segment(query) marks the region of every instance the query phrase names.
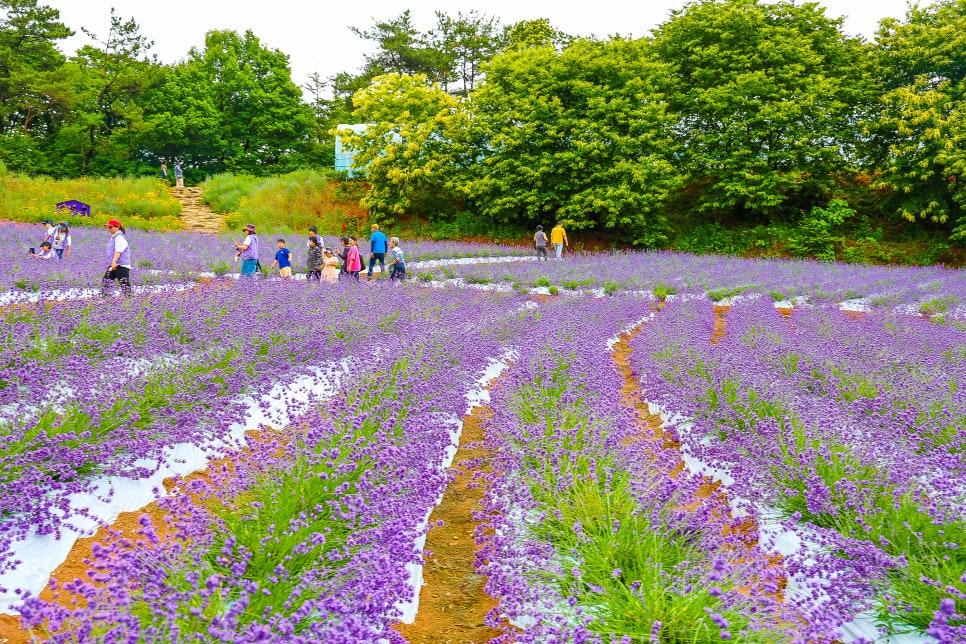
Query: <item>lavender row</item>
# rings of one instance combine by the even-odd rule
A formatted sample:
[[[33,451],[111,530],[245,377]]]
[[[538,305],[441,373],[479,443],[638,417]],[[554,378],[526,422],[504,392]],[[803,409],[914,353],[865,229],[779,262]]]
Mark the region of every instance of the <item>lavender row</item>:
[[[487,618],[491,626],[504,628],[503,642],[723,641],[734,638],[747,642],[787,641],[790,635],[819,642],[823,631],[794,606],[779,602],[784,572],[758,545],[754,522],[728,514],[726,501],[707,494],[705,480],[680,469],[680,454],[639,424],[620,398],[624,382],[613,365],[607,339],[649,315],[649,305],[638,297],[619,296],[602,300],[552,301],[521,323],[533,326],[517,346],[518,355],[491,393],[494,416],[486,428],[486,445],[495,456],[478,537],[484,544],[478,559],[478,571],[488,577],[487,588],[501,603]]]
[[[163,500],[173,537],[158,538],[156,526],[145,520],[142,532],[151,544],[133,549],[117,540],[99,549],[92,564],[106,584],[73,583],[66,589],[86,599],[83,609],[32,600],[22,608],[26,623],[50,630],[50,641],[138,641],[176,641],[403,642],[390,626],[400,617],[399,602],[412,594],[407,566],[421,560],[415,545],[429,509],[442,494],[447,478],[441,464],[455,420],[464,412],[471,381],[499,351],[493,298],[484,298],[478,306],[467,302],[459,319],[442,317],[432,338],[399,326],[401,345],[378,343],[370,362],[354,365],[339,395],[293,422],[292,430],[273,440],[250,441],[246,453],[233,456],[233,469],[214,474],[212,483],[193,481],[189,493]],[[490,323],[472,313],[489,313]]]
[[[744,300],[727,312],[725,334],[713,345],[714,310],[708,301],[672,302],[634,343],[635,366],[641,374],[645,395],[678,417],[675,429],[692,457],[728,474],[732,492],[755,506],[772,508],[805,543],[790,558],[808,558],[818,551],[839,557],[833,570],[814,567],[807,575],[829,579],[828,602],[834,612],[861,614],[886,633],[923,632],[942,641],[960,641],[965,634],[966,560],[960,547],[966,531],[962,516],[966,494],[966,464],[963,457],[966,438],[966,333],[955,328],[886,312],[874,312],[853,320],[833,307],[803,308],[785,320],[766,302]]]
[[[907,307],[963,317],[966,300],[966,283],[962,271],[940,267],[895,267],[780,260],[747,259],[662,252],[627,252],[623,253],[574,255],[560,261],[544,261],[515,264],[484,264],[421,269],[419,277],[423,279],[458,278],[468,283],[520,288],[543,287],[554,293],[571,291],[596,293],[639,292],[661,296],[672,294],[708,294],[714,301],[740,294],[764,294],[775,300],[792,300],[802,297],[815,304],[863,299],[866,306]]]
[[[217,446],[253,413],[277,406],[296,407],[289,384],[348,358],[367,362],[438,334],[442,325],[480,325],[480,321],[498,318],[506,300],[481,295],[468,300],[461,294],[428,292],[418,289],[360,288],[354,284],[321,290],[284,282],[258,284],[242,282],[203,288],[183,295],[91,304],[73,303],[8,312],[2,341],[4,360],[0,423],[7,438],[0,453],[4,473],[0,504],[4,525],[0,559],[7,572],[16,565],[12,545],[32,535],[54,534],[58,539],[73,522],[84,523],[86,508],[72,506],[70,499],[97,494],[96,481],[109,477],[140,479],[154,475],[173,445]],[[386,307],[389,294],[399,300]]]

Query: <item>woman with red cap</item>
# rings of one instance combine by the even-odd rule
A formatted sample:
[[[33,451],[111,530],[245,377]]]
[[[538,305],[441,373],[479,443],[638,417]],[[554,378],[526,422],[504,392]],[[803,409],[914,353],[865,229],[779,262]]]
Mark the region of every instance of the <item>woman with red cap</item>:
[[[113,285],[113,281],[117,280],[122,292],[126,297],[131,295],[130,273],[132,264],[129,244],[125,236],[125,230],[118,220],[112,219],[106,225],[111,234],[106,254],[109,265],[102,279],[102,295],[107,295],[107,290]]]

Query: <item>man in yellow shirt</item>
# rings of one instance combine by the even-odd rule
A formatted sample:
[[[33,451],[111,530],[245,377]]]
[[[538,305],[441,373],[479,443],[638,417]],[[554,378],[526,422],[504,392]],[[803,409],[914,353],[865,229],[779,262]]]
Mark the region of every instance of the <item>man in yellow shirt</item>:
[[[555,247],[556,253],[556,257],[559,261],[562,257],[562,253],[565,246],[569,247],[565,229],[563,227],[561,222],[557,222],[555,227],[551,231],[551,244]]]

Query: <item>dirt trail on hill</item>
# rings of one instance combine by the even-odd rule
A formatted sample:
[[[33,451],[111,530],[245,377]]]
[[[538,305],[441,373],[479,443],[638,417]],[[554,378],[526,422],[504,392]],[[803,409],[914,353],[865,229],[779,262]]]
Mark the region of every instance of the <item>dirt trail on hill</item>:
[[[414,624],[400,624],[395,628],[412,644],[458,644],[487,642],[500,635],[501,631],[485,626],[484,617],[498,602],[484,591],[486,577],[476,574],[475,560],[478,547],[473,536],[480,523],[473,518],[473,512],[482,510],[481,503],[485,490],[483,483],[474,480],[474,474],[489,472],[489,467],[472,462],[491,454],[480,445],[468,449],[467,444],[481,443],[484,437],[483,422],[493,416],[490,407],[477,407],[472,414],[464,417],[460,445],[451,468],[456,477],[448,485],[441,502],[431,513],[430,524],[442,520],[444,524],[429,531],[425,547],[428,552],[424,567],[424,584],[420,591],[418,610]]]
[[[182,203],[182,211],[180,217],[186,230],[216,234],[224,230],[225,226],[224,218],[218,214],[207,204],[201,201],[203,189],[195,187],[189,188],[171,188],[171,195]]]

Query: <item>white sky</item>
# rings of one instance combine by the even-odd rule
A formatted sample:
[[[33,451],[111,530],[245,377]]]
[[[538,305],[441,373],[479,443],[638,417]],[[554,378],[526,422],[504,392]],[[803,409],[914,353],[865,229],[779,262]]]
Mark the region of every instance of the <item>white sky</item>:
[[[316,3],[304,0],[161,0],[40,0],[44,4],[60,10],[62,21],[78,34],[63,43],[64,52],[70,54],[88,41],[80,29],[81,25],[100,35],[106,34],[112,5],[122,19],[135,18],[143,34],[154,41],[153,52],[164,64],[183,59],[191,47],[203,47],[205,32],[215,29],[252,30],[264,45],[288,53],[295,83],[304,84],[311,73],[318,72],[324,79],[342,71],[356,71],[363,63],[368,44],[349,31],[350,26],[369,28],[375,20],[388,20],[410,8],[416,27],[425,32],[435,24],[435,9],[452,15],[473,10],[498,17],[504,25],[527,19],[548,18],[554,27],[574,36],[644,36],[668,18],[672,10],[682,8],[685,0],[597,0],[577,2],[563,0],[490,0],[486,3],[461,0],[410,0],[401,3],[380,0]],[[872,40],[880,18],[905,16],[907,0],[819,0],[829,17],[845,16],[844,31]]]

